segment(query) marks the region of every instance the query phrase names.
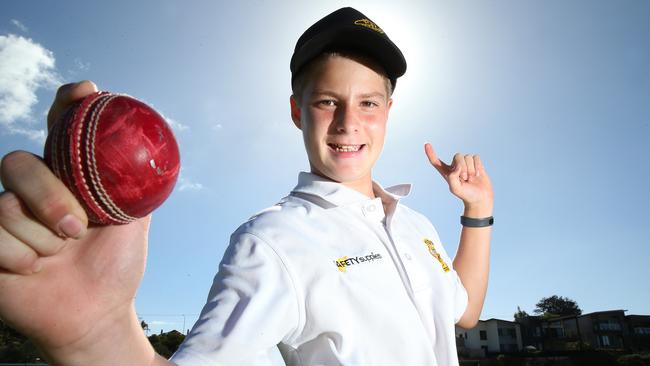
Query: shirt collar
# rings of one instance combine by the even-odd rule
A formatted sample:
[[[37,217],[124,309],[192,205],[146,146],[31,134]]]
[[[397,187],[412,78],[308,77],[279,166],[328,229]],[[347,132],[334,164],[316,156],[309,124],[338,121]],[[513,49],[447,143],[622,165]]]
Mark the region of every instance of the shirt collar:
[[[311,173],[305,172],[300,172],[297,186],[293,189],[292,193],[296,192],[316,196],[326,201],[335,206],[344,206],[366,202],[372,199],[361,193],[345,186],[341,184]],[[373,190],[376,197],[380,199],[383,203],[387,203],[391,206],[396,204],[401,198],[406,197],[409,193],[411,188],[411,184],[401,184],[384,189],[379,183],[373,181]]]

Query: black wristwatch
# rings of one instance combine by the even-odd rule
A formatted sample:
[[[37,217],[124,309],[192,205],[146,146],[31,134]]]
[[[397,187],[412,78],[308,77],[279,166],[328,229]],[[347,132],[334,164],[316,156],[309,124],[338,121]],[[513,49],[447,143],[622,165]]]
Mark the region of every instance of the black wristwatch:
[[[469,227],[474,227],[476,228],[492,226],[494,222],[494,220],[493,216],[488,217],[484,218],[470,218],[462,215],[460,221],[462,226]]]

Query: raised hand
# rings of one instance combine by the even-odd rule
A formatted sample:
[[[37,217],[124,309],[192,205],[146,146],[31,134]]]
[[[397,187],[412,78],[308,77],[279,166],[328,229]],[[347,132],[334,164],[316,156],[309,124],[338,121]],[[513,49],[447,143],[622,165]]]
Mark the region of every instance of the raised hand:
[[[425,152],[432,166],[436,169],[449,185],[450,191],[464,202],[466,210],[471,210],[473,214],[485,217],[490,216],[493,208],[493,191],[490,179],[478,155],[464,155],[457,153],[454,156],[451,164],[447,164],[440,160],[431,145],[428,142],[425,146]]]

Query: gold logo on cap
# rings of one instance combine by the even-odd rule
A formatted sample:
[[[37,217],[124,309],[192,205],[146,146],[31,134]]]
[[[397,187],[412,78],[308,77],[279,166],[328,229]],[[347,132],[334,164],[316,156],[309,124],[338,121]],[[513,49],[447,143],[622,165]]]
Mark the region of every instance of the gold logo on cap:
[[[442,258],[442,256],[437,252],[433,243],[431,240],[424,238],[424,243],[426,244],[431,255],[439,261],[441,265],[444,272],[449,272],[450,270],[449,266],[448,266]]]
[[[354,24],[357,25],[363,26],[371,29],[381,34],[384,34],[384,31],[378,26],[373,22],[366,18],[363,19],[355,20]]]

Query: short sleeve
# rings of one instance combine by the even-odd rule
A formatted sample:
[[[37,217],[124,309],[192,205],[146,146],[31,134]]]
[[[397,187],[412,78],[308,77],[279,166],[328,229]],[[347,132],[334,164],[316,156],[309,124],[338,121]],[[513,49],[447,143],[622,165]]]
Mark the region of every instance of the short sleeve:
[[[297,326],[299,317],[297,300],[291,279],[282,261],[275,251],[265,242],[254,234],[236,232],[233,236],[216,275],[207,300],[198,320],[177,352],[170,359],[180,366],[255,365],[273,365],[272,355],[280,342],[293,332]]]
[[[468,302],[468,296],[467,292],[458,275],[454,269],[454,274],[456,282],[454,293],[454,323],[458,323],[458,322],[465,312],[467,308]]]
[[[465,312],[468,304],[468,294],[461,280],[453,266],[453,260],[447,253],[444,247],[437,231],[433,226],[428,219],[421,215],[420,216],[422,220],[424,220],[427,225],[430,229],[436,243],[440,243],[438,251],[439,250],[447,263],[452,263],[452,272],[454,277],[453,292],[453,302],[454,324],[458,322]]]

